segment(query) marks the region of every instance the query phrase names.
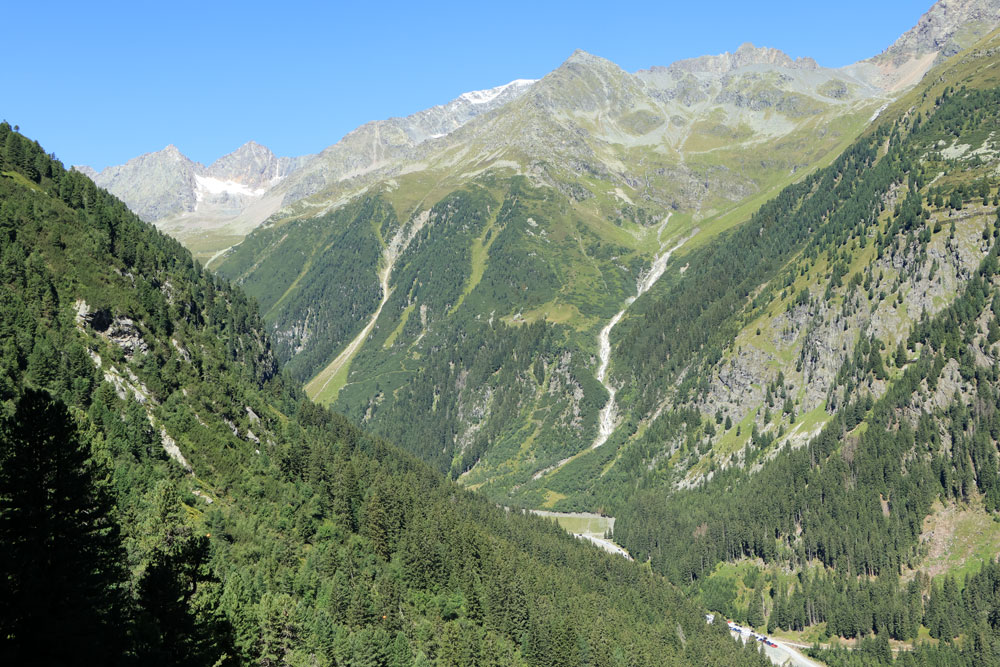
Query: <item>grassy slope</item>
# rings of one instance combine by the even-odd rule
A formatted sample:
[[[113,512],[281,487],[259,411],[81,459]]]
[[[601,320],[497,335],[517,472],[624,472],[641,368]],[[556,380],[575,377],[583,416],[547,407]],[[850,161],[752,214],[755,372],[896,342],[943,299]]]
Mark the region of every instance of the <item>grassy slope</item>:
[[[960,577],[978,571],[985,561],[995,559],[1000,547],[1000,524],[994,514],[985,510],[979,496],[966,503],[936,503],[922,525],[920,556],[902,575],[907,582],[918,570],[938,579],[947,575]],[[988,89],[1000,86],[1000,62],[992,54],[1000,40],[1000,31],[995,31],[969,50],[929,73],[923,83],[891,106],[883,114],[883,123],[920,113],[926,116],[946,87]],[[786,376],[794,375],[794,356],[772,345],[779,315],[787,311],[803,288],[821,296],[829,280],[830,263],[822,256],[814,264],[795,257],[789,265],[809,268],[765,308],[749,318],[725,355],[733,356],[738,348],[759,347]],[[994,208],[974,202],[957,215],[947,209],[933,210],[927,228],[939,225],[941,230],[931,235],[931,246],[943,252],[953,219],[956,227],[954,248],[973,257],[980,256],[980,232],[996,218]],[[712,449],[691,468],[691,474],[698,476],[708,473],[710,461],[726,459],[745,444],[753,417],[763,407],[759,405],[745,405],[741,439],[736,439],[737,424],[713,441]],[[749,589],[741,582],[750,570],[761,570],[786,586],[794,582],[795,572],[789,574],[781,567],[765,567],[761,562],[720,563],[709,579],[736,581],[737,603],[746,605]],[[940,168],[948,173],[933,183],[946,189],[996,175],[996,157],[980,165],[970,163],[946,165],[927,160],[933,174]],[[889,294],[889,315],[895,315],[896,329],[887,339],[890,351],[897,340],[904,339],[920,314],[907,310],[906,303],[894,303],[895,292]],[[861,249],[855,245],[850,248],[851,258],[844,280],[845,286],[855,274],[863,275],[874,264],[874,245]],[[809,433],[832,417],[822,407],[800,416],[790,427]],[[829,640],[823,623],[800,632],[783,632],[775,635],[806,644]],[[961,138],[974,149],[983,141],[994,137],[990,132],[974,132]],[[935,310],[942,308],[957,296],[957,292],[934,298]],[[900,272],[885,268],[883,285],[893,284]],[[880,218],[879,232],[886,232],[892,214],[889,209]],[[847,288],[835,291],[833,305],[841,305]],[[903,371],[889,367],[889,381],[900,377]],[[996,187],[991,188],[990,199],[999,194]],[[921,638],[928,639],[926,628],[922,628]],[[905,281],[902,294],[908,294]]]

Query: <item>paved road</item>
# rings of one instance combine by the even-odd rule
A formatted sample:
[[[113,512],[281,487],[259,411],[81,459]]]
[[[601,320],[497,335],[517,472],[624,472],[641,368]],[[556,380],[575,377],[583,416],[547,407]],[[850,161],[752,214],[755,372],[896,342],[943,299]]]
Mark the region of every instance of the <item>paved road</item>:
[[[769,659],[776,665],[782,666],[789,665],[793,667],[824,667],[824,665],[802,654],[794,647],[782,641],[773,638],[768,639],[777,646],[773,647],[764,645],[764,650]],[[756,633],[752,635],[750,630],[746,628],[739,628],[730,623],[730,630],[734,637],[738,637],[744,641],[756,641]]]

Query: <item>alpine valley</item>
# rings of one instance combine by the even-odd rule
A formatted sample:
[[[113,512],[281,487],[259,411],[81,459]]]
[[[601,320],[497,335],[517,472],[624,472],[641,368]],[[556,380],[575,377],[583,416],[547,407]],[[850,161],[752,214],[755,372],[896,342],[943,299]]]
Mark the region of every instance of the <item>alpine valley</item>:
[[[13,657],[30,662],[43,616],[72,629],[74,641],[46,646],[54,663],[87,650],[109,662],[242,663],[305,665],[762,665],[1000,665],[1000,0],[940,0],[883,53],[837,70],[756,45],[631,73],[580,50],[546,76],[470,93],[410,116],[367,123],[312,156],[280,157],[253,141],[206,167],[170,147],[100,171],[62,165],[7,123],[0,125],[0,296],[4,310],[0,368],[4,449],[0,454],[0,542],[13,545],[4,594],[10,608],[0,633]],[[74,472],[41,501],[31,485],[52,467]],[[40,553],[75,582],[33,576]],[[530,513],[547,514],[619,555],[608,554]],[[760,653],[741,625],[778,639]]]

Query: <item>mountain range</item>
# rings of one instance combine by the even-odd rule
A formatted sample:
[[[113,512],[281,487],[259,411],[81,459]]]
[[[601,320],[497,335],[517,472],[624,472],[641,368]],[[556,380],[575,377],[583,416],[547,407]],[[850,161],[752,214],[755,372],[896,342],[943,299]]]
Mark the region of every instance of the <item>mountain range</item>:
[[[686,254],[740,221],[784,187],[831,161],[926,71],[982,36],[1000,21],[996,2],[939,2],[881,55],[837,70],[748,44],[721,56],[706,56],[629,74],[607,60],[579,51],[546,77],[465,94],[447,104],[406,117],[368,123],[313,156],[279,159],[252,142],[208,167],[190,162],[172,146],[94,175],[96,182],[122,197],[139,214],[180,239],[222,274],[239,282],[258,300],[273,331],[278,354],[311,394],[358,417],[373,418],[383,390],[373,378],[407,375],[408,364],[439,344],[430,333],[450,338],[454,322],[469,318],[513,325],[538,321],[557,327],[567,366],[561,381],[574,389],[551,427],[572,431],[541,438],[562,444],[545,455],[528,450],[522,474],[541,470],[585,446],[602,418],[582,404],[599,404],[621,381],[591,382],[599,365],[615,376],[615,363],[599,358],[603,327],[621,304],[638,295],[644,277],[670,247]],[[470,461],[477,425],[457,415],[491,409],[489,397],[467,395],[457,401],[443,458]],[[445,222],[458,199],[475,221],[459,223],[467,238],[459,243]],[[468,267],[445,275],[433,266],[448,253]],[[506,424],[508,438],[526,437],[520,421]],[[518,265],[531,280],[520,285],[509,269]],[[516,230],[500,216],[523,219]],[[350,402],[371,395],[367,408]]]
[[[378,168],[383,163],[404,159],[415,146],[447,135],[477,116],[490,112],[518,98],[535,81],[518,79],[500,87],[466,93],[448,103],[409,116],[367,123],[316,155],[275,161],[265,148],[251,142],[210,166],[206,176],[245,185],[249,190],[273,189],[284,176],[309,164],[293,185],[284,186],[281,204],[287,205],[333,182],[348,179]],[[891,91],[914,84],[934,61],[950,56],[985,34],[1000,20],[1000,12],[990,3],[977,0],[956,0],[935,4],[919,22],[880,55],[840,69],[841,78],[854,79],[878,90]],[[154,222],[194,210],[194,188],[188,173],[205,170],[178,159],[176,147],[169,146],[162,151],[141,156],[125,165],[107,168],[98,174],[88,167],[77,167],[120,196],[144,219]],[[775,49],[758,50],[746,44],[734,53],[683,60],[667,68],[653,67],[643,78],[649,82],[654,72],[672,71],[696,74],[724,74],[748,66],[822,70],[808,57],[796,62]],[[843,97],[839,86],[830,83],[829,97]],[[146,191],[137,182],[157,183],[158,188]],[[257,212],[244,223],[251,225],[264,213]],[[675,87],[665,95],[672,97],[679,92]],[[247,196],[245,192],[232,188],[233,194]]]
[[[532,81],[516,80],[500,87],[466,93],[447,104],[430,108],[407,117],[369,123],[351,132],[340,141],[317,154],[290,158],[278,158],[266,147],[250,142],[206,167],[183,156],[175,146],[137,157],[123,165],[109,167],[98,173],[86,166],[75,167],[127,203],[136,214],[187,243],[200,259],[210,259],[219,250],[233,244],[281,207],[314,192],[328,182],[352,177],[375,169],[384,162],[405,154],[417,144],[443,136],[478,115],[489,111],[517,97]]]
[[[392,665],[467,664],[470,655],[483,666],[617,663],[682,665],[706,660],[750,667],[766,665],[764,658],[735,644],[675,587],[633,563],[576,540],[542,518],[506,510],[463,490],[419,461],[311,402],[281,372],[253,303],[238,289],[205,271],[180,244],[138,219],[124,204],[2,122],[0,126],[1,329],[7,342],[0,351],[0,543],[3,547],[0,658],[6,664],[170,664]]]
[[[581,50],[538,81],[517,80],[405,118],[368,123],[315,155],[287,160],[251,144],[205,168],[169,148],[90,177],[186,245],[221,282],[260,307],[260,320],[236,311],[227,320],[252,342],[222,331],[220,354],[233,361],[256,349],[275,379],[304,387],[305,394],[471,491],[501,507],[616,516],[608,538],[706,608],[759,629],[788,633],[830,664],[991,664],[1000,638],[995,601],[1000,503],[998,180],[1000,176],[1000,1],[941,0],[885,52],[838,70],[753,45],[632,73]],[[122,310],[98,301],[116,324],[103,335],[119,341],[138,378],[153,378]],[[167,317],[209,289],[203,285],[161,310],[151,295],[140,299],[145,320]],[[319,485],[328,477],[291,448],[278,464]],[[87,206],[89,190],[57,184],[68,206]],[[220,410],[238,438],[251,419],[235,408]],[[253,441],[266,454],[270,445],[255,427]],[[512,649],[536,657],[528,638]]]

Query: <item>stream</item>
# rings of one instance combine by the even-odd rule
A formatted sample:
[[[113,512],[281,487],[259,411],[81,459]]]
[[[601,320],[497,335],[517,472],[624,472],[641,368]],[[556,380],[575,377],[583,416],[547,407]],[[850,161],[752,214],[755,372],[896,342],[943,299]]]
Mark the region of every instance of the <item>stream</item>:
[[[665,249],[665,245],[662,241],[662,234],[670,219],[672,212],[663,221],[657,231],[657,240],[660,245],[659,251],[648,271],[640,275],[637,281],[637,294],[626,299],[624,306],[598,334],[598,350],[600,362],[595,378],[605,387],[609,395],[608,400],[599,413],[598,421],[599,429],[598,434],[591,446],[592,449],[598,448],[606,442],[617,426],[618,416],[618,406],[616,400],[617,389],[607,377],[611,354],[610,335],[611,331],[621,320],[629,307],[655,284],[665,271],[667,263],[672,254],[692,237],[688,236],[669,249]]]

